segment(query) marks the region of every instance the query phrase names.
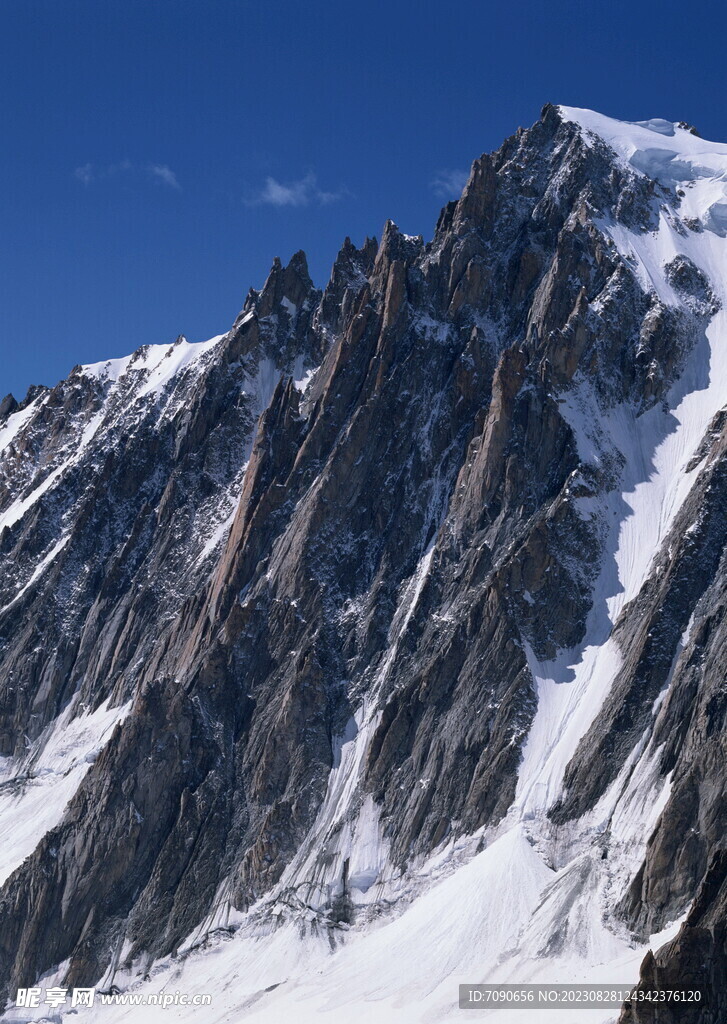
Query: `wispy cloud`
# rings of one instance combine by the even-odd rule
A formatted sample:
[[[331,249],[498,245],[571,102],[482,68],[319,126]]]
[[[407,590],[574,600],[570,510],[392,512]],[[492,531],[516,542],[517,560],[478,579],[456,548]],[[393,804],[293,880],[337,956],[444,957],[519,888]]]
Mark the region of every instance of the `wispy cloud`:
[[[74,177],[85,186],[89,186],[94,181],[123,176],[149,179],[181,192],[181,186],[176,174],[168,165],[152,163],[144,164],[135,164],[127,159],[117,163],[102,165],[97,165],[90,162],[78,167],[74,171]]]
[[[435,193],[442,198],[448,199],[457,198],[461,195],[469,176],[469,172],[464,170],[443,170],[438,173],[430,184]]]
[[[149,171],[155,179],[168,186],[177,190],[182,190],[174,171],[165,164],[153,164],[149,166]]]
[[[255,206],[262,205],[301,207],[312,205],[326,205],[336,201],[349,194],[345,187],[335,192],[327,191],[320,188],[317,181],[316,175],[311,172],[301,179],[286,183],[281,182],[272,176],[268,176],[262,189],[250,196],[246,201],[247,205]]]
[[[88,163],[84,165],[77,167],[74,172],[74,176],[85,185],[90,184],[94,179],[94,169],[92,163]]]

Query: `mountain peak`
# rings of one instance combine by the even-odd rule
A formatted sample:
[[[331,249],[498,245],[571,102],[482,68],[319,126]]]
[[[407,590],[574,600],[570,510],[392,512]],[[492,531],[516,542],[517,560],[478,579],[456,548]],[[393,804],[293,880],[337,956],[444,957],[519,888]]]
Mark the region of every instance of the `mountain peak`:
[[[558,111],[564,122],[578,125],[587,143],[597,138],[612,150],[621,166],[670,190],[683,222],[697,230],[708,230],[720,235],[727,233],[727,144],[702,139],[693,127],[682,121],[674,122],[661,118],[633,121],[618,120],[588,109],[559,106]]]
[[[632,121],[617,119],[589,109],[559,105],[555,108],[564,122],[575,123],[588,134],[597,136],[627,159],[636,151],[657,148],[686,160],[697,170],[713,169],[717,173],[723,173],[727,168],[727,144],[703,139],[693,126],[684,121],[671,121],[658,117]],[[634,165],[644,173],[648,173],[647,169]],[[700,160],[705,162],[705,167],[700,167]]]
[[[475,161],[462,197],[447,206],[430,244],[386,221],[381,244],[344,241],[323,294],[314,288],[303,251],[275,260],[262,290],[251,290],[232,331],[204,343],[150,346],[80,371],[8,416],[0,429],[0,811],[7,823],[0,893],[0,998],[51,974],[61,984],[172,985],[187,950],[219,994],[218,1018],[239,1019],[251,1004],[269,1020],[299,991],[309,1004],[402,1006],[402,976],[411,986],[411,1019],[450,1020],[459,976],[542,977],[544,959],[580,978],[628,963],[633,981],[650,936],[683,916],[724,833],[723,769],[727,503],[727,359],[726,146],[703,141],[679,121],[619,121],[587,110],[547,105],[541,120]],[[704,944],[723,904],[711,898],[724,864],[718,859],[693,921]],[[286,943],[285,991],[259,972],[268,941]],[[231,955],[210,949],[222,931]]]
[[[309,274],[306,254],[299,249],[291,258],[288,264],[284,268],[279,257],[275,257],[270,272],[257,301],[257,314],[262,317],[269,316],[282,302],[286,302],[297,308],[301,306],[314,290],[314,286]]]

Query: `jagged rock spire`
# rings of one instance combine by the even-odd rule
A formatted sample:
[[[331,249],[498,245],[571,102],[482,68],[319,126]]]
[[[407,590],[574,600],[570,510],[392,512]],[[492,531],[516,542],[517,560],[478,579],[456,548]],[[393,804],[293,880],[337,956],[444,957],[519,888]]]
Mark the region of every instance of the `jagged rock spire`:
[[[314,286],[309,274],[306,256],[300,249],[291,258],[287,266],[283,267],[279,257],[275,257],[270,272],[257,301],[257,312],[260,317],[269,316],[284,299],[297,308],[309,298]]]
[[[0,402],[0,420],[3,420],[13,413],[18,408],[18,404],[12,393],[8,393]]]

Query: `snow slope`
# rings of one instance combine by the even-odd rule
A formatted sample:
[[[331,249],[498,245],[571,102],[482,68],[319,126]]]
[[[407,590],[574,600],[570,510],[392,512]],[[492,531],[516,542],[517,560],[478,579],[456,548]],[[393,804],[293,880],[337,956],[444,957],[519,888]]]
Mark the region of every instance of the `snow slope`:
[[[78,710],[70,705],[28,749],[25,758],[19,763],[11,758],[0,758],[0,835],[4,836],[0,850],[0,884],[4,881],[35,848],[42,837],[61,820],[66,805],[78,788],[84,776],[110,737],[115,725],[122,721],[130,709],[130,704],[111,708],[106,701],[94,712],[73,716]]]
[[[578,439],[582,460],[598,465],[602,451],[619,451],[625,460],[620,492],[607,493],[594,508],[594,499],[580,499],[585,515],[597,515],[612,524],[594,597],[587,638],[577,651],[562,651],[554,662],[540,664],[530,659],[539,694],[538,712],[525,748],[517,801],[526,816],[545,811],[559,797],[564,769],[608,694],[622,659],[608,633],[624,607],[640,592],[651,566],[702,465],[687,469],[710,423],[727,400],[727,239],[723,230],[709,229],[715,203],[727,203],[727,145],[705,142],[678,126],[658,119],[634,124],[616,121],[593,112],[562,107],[563,115],[607,142],[621,160],[668,183],[677,172],[688,190],[681,206],[705,225],[704,232],[681,232],[675,211],[661,210],[658,231],[639,235],[611,222],[598,225],[612,239],[622,257],[637,260],[643,286],[672,306],[680,302],[667,280],[665,268],[678,253],[685,254],[705,273],[721,305],[706,331],[707,352],[701,344],[694,347],[682,376],[669,394],[668,409],[659,404],[638,417],[631,407],[603,410],[586,380],[576,391],[564,395],[560,407]],[[647,169],[645,153],[652,155]]]
[[[203,1010],[206,1024],[243,1020],[261,1024],[289,1020],[307,1024],[344,1021],[354,1024],[409,1022],[428,1024],[461,1020],[457,1004],[457,985],[479,981],[521,982],[526,979],[551,984],[561,982],[627,982],[634,979],[646,947],[633,948],[604,929],[579,958],[568,948],[560,955],[543,958],[541,943],[552,935],[553,920],[564,921],[564,900],[556,885],[561,878],[544,864],[521,827],[515,826],[409,905],[399,916],[338,938],[332,950],[327,934],[290,921],[278,927],[248,921],[233,938],[219,936],[175,962],[160,964],[142,986],[133,986],[134,993],[212,993],[212,1006]],[[67,1020],[116,1022],[199,1021],[201,1011],[193,1007],[106,1006],[102,1009],[80,1010]],[[558,1020],[580,1024],[601,1024],[614,1018],[611,1010],[563,1011]],[[539,1024],[535,1011],[502,1010],[480,1015],[505,1024]],[[573,874],[581,878],[584,872],[570,870],[566,898],[574,894]],[[658,938],[665,942],[671,931]]]
[[[109,381],[118,382],[131,371],[147,371],[145,382],[140,391],[140,395],[159,393],[172,378],[183,369],[193,364],[216,347],[225,335],[218,335],[204,342],[192,343],[183,338],[178,339],[173,345],[148,345],[127,356],[84,365],[81,371],[86,375]]]

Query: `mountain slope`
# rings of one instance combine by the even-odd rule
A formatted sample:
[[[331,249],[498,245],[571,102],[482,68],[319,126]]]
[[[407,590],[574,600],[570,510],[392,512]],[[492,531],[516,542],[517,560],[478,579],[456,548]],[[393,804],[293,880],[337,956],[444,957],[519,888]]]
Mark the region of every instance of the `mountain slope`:
[[[137,985],[155,963],[167,985],[248,976],[214,1011],[271,1020],[279,1013],[350,1016],[372,998],[380,1011],[418,1020],[455,1017],[456,979],[632,981],[649,938],[686,920],[665,958],[678,973],[681,941],[713,987],[724,970],[724,936],[718,928],[725,809],[723,629],[727,368],[727,149],[663,120],[626,124],[586,111],[546,106],[540,121],[475,162],[462,198],[444,208],[431,243],[386,225],[380,243],[344,244],[324,293],[314,290],[302,254],[274,268],[227,335],[195,347],[184,342],[76,371],[55,389],[5,403],[0,436],[0,544],[5,592],[0,619],[0,743],[7,758],[0,811],[11,822],[52,795],[53,804],[10,846],[0,898],[0,978],[8,993],[45,975],[66,984]]]

